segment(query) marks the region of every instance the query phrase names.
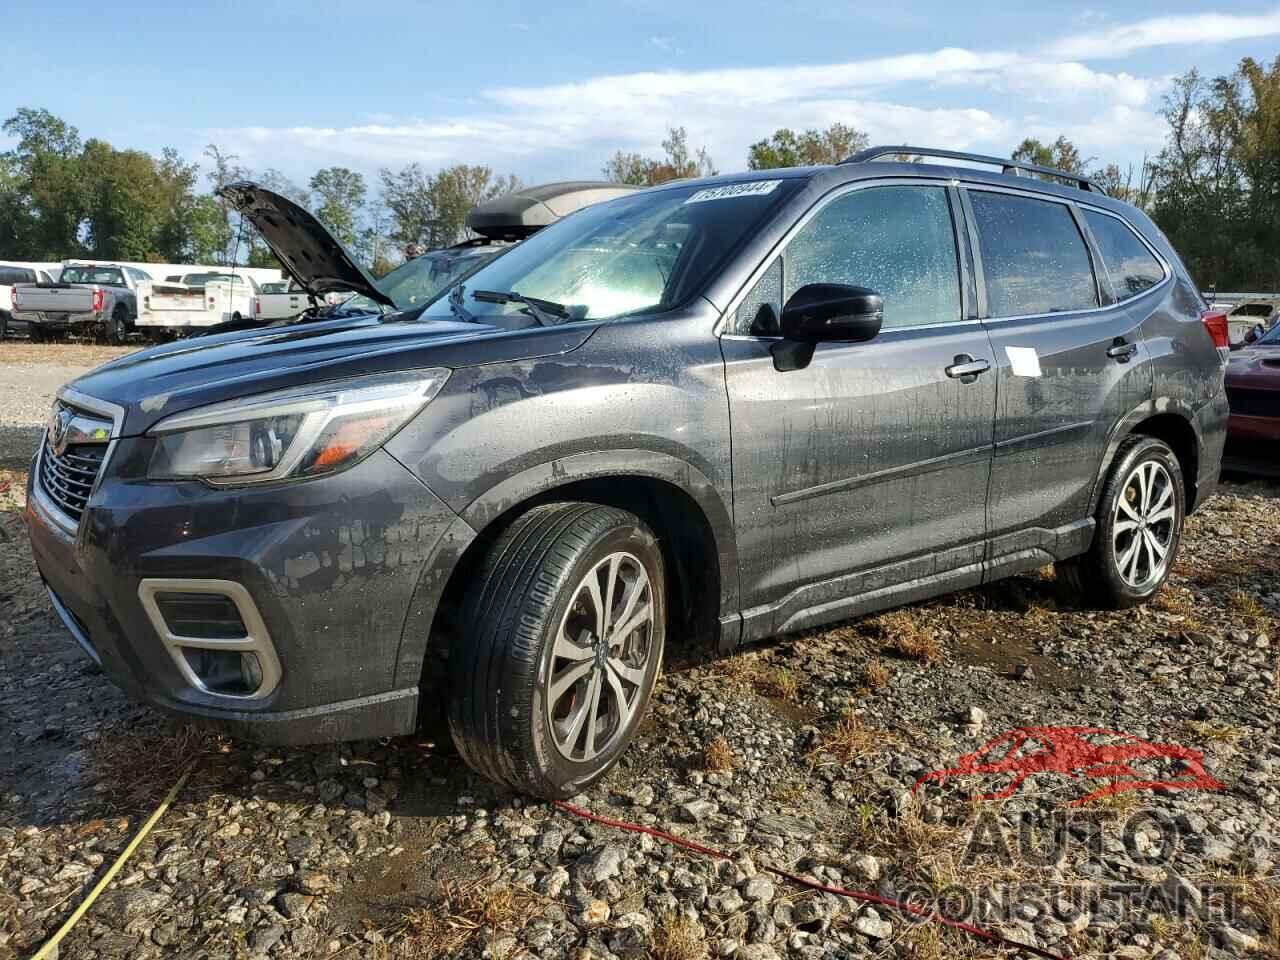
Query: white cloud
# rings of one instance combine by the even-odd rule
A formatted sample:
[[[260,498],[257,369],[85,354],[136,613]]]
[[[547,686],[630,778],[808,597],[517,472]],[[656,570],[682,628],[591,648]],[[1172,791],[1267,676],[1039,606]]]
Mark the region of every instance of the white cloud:
[[[874,142],[911,142],[1003,153],[1026,134],[1050,139],[1062,132],[1100,159],[1129,159],[1157,149],[1165,131],[1152,106],[1168,79],[1096,70],[1085,62],[1147,47],[1280,34],[1280,12],[1255,16],[1207,14],[1156,18],[1120,26],[1099,25],[1061,38],[1037,52],[983,51],[949,48],[833,64],[693,70],[658,70],[590,77],[567,83],[498,87],[480,91],[475,102],[453,105],[454,115],[431,120],[394,121],[389,118],[343,127],[245,128],[212,132],[212,138],[236,152],[248,166],[289,168],[282,156],[297,157],[299,168],[339,162],[366,171],[418,161],[429,168],[453,162],[482,162],[531,180],[597,175],[604,159],[616,149],[656,152],[671,123],[684,124],[692,144],[705,145],[723,170],[742,166],[748,144],[782,126],[803,129],[841,121],[866,130]],[[679,52],[670,37],[655,36],[648,43],[665,52]]]
[[[1240,15],[1211,13],[1153,18],[1126,25],[1075,34],[1049,45],[1048,52],[1055,56],[1067,59],[1091,59],[1123,56],[1138,50],[1159,46],[1185,44],[1199,45],[1236,40],[1280,35],[1280,9],[1259,15]]]

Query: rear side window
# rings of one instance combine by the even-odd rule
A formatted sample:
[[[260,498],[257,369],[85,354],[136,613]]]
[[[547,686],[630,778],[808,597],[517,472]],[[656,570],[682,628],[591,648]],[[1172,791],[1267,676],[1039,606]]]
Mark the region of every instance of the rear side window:
[[[1066,204],[994,192],[970,191],[986,284],[988,315],[995,318],[1046,314],[1099,307],[1096,284],[1086,244]]]
[[[842,283],[871,288],[884,296],[884,328],[893,328],[959,321],[961,317],[959,274],[954,231],[946,189],[940,186],[887,186],[856,190],[827,204],[793,239],[784,253],[783,302],[803,286],[813,283]]]
[[[1164,267],[1127,225],[1118,218],[1094,211],[1085,210],[1084,215],[1111,279],[1117,299],[1123,301],[1139,294],[1164,280]]]

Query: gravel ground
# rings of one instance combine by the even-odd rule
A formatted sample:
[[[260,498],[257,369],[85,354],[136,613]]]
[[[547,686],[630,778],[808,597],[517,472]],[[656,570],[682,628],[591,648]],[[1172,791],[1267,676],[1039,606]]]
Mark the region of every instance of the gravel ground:
[[[195,771],[174,806],[63,945],[62,957],[363,957],[732,958],[989,957],[993,949],[967,936],[843,898],[797,889],[767,871],[778,867],[833,885],[942,905],[953,914],[1062,955],[1158,958],[1280,957],[1280,736],[1277,732],[1280,486],[1231,484],[1189,523],[1172,583],[1148,607],[1116,614],[1077,608],[1047,572],[806,634],[712,662],[674,655],[640,735],[616,771],[575,802],[597,813],[674,832],[730,853],[722,862],[582,820],[491,786],[470,774],[432,723],[416,738],[277,751],[208,736],[132,703],[86,661],[52,615],[34,573],[21,526],[21,489],[0,490],[0,727],[12,733],[0,760],[0,960],[28,955],[64,920],[188,763]],[[917,780],[973,754],[1031,765],[1048,754],[1064,763],[1017,784],[1009,772]],[[1108,729],[1178,749],[1115,748],[1116,736],[1037,733],[1057,751],[1011,741],[985,752],[986,743],[1016,727]],[[1136,778],[1165,785],[1092,795]]]

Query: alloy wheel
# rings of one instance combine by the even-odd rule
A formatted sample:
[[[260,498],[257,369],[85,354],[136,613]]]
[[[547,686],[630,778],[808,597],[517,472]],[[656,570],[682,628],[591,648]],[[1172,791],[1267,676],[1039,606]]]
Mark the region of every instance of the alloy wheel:
[[[630,725],[633,715],[644,703],[644,685],[655,653],[653,641],[654,607],[651,584],[643,563],[630,552],[616,552],[600,560],[578,584],[555,636],[552,655],[543,690],[552,737],[560,754],[571,761],[586,762],[611,748]]]
[[[1147,460],[1138,464],[1129,475],[1116,499],[1113,511],[1112,538],[1113,558],[1121,579],[1129,586],[1139,590],[1147,588],[1162,578],[1169,562],[1177,518],[1174,483],[1165,466],[1156,460]]]

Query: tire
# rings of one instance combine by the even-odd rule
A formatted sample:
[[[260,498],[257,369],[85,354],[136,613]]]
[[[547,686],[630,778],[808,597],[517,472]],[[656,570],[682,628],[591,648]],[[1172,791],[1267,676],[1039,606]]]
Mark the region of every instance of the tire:
[[[107,324],[107,338],[110,343],[116,345],[121,345],[127,342],[129,333],[127,314],[123,306],[117,306]]]
[[[1135,435],[1122,442],[1102,491],[1096,518],[1096,532],[1090,550],[1082,556],[1056,564],[1057,576],[1068,588],[1094,606],[1120,610],[1146,601],[1162,587],[1176,559],[1185,513],[1185,492],[1181,464],[1172,449],[1159,439]]]
[[[49,338],[47,331],[38,324],[32,322],[29,326],[29,338],[32,343],[43,343],[48,342]]]
[[[448,718],[452,738],[463,759],[481,775],[527,794],[555,800],[577,794],[604,776],[624,751],[641,720],[661,666],[666,624],[665,573],[661,550],[652,533],[638,517],[621,509],[588,503],[557,503],[536,507],[517,519],[490,547],[463,607],[463,620],[471,629],[458,631],[450,649]],[[649,617],[601,650],[596,595],[608,606],[609,582],[623,585],[612,605],[613,614],[634,624],[648,609]]]
[[[9,314],[5,311],[0,311],[0,340],[4,339],[8,336]]]

